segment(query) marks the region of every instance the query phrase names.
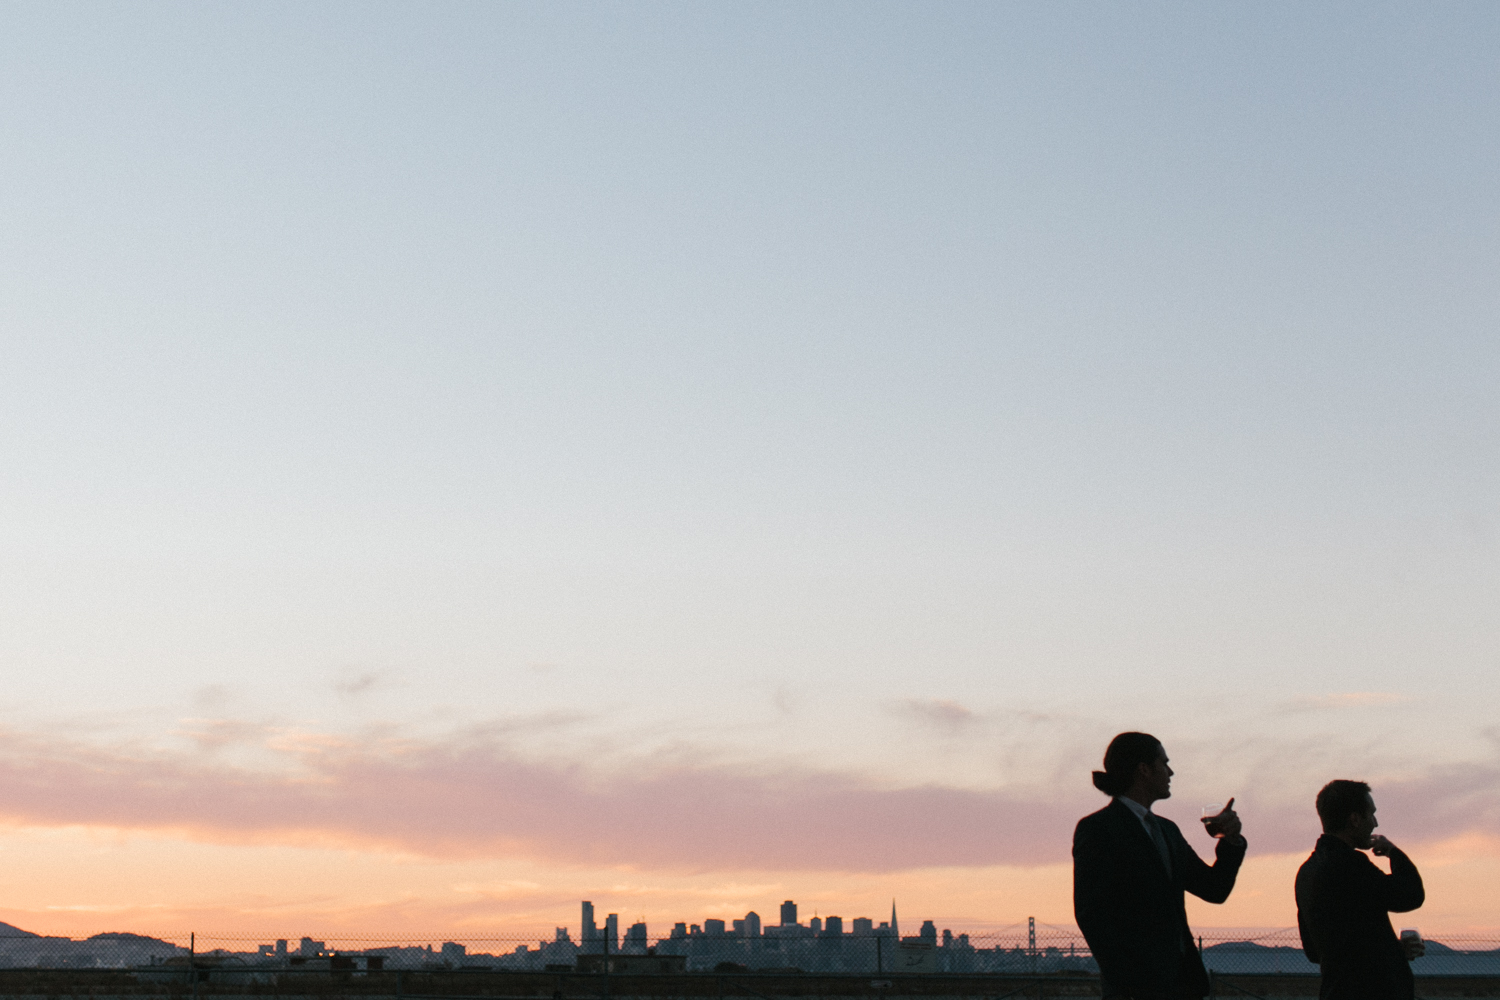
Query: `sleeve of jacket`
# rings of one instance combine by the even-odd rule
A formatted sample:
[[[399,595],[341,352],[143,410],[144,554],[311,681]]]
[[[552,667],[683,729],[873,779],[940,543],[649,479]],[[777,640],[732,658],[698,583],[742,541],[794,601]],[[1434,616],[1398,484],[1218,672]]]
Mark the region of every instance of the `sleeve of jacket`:
[[[1211,866],[1203,862],[1194,850],[1183,840],[1182,844],[1185,849],[1184,888],[1189,892],[1210,903],[1223,903],[1230,895],[1234,887],[1238,872],[1247,850],[1247,843],[1242,837],[1232,843],[1228,837],[1216,840],[1215,863]]]
[[[1414,863],[1401,851],[1393,847],[1389,856],[1392,871],[1388,874],[1381,872],[1372,862],[1367,869],[1371,874],[1364,889],[1377,907],[1389,912],[1407,912],[1419,908],[1425,901],[1425,890],[1422,879]]]
[[[1114,866],[1110,865],[1107,839],[1099,824],[1086,817],[1076,826],[1073,844],[1074,872],[1074,899],[1075,919],[1095,958],[1117,954],[1119,934],[1115,926],[1116,908],[1113,904],[1114,890]]]
[[[1314,858],[1308,860],[1298,871],[1294,885],[1295,900],[1297,908],[1299,934],[1305,957],[1314,964],[1322,964],[1321,950],[1312,916],[1316,902],[1314,896],[1319,861]]]

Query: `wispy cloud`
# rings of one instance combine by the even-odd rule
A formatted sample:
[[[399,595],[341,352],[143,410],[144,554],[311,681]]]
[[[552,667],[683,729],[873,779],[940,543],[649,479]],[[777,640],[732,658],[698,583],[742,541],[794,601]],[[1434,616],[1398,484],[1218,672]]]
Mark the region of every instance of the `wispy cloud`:
[[[390,683],[390,677],[382,671],[363,671],[350,674],[338,679],[333,683],[333,687],[336,692],[347,697],[355,697],[369,693]]]
[[[178,729],[178,733],[191,741],[201,749],[212,750],[234,745],[257,744],[269,733],[266,725],[235,719],[211,718],[184,719]]]
[[[531,759],[509,749],[504,741],[469,734],[435,742],[282,731],[267,737],[265,751],[278,766],[263,770],[228,764],[209,754],[103,748],[12,732],[0,733],[0,815],[14,822],[167,829],[219,841],[332,842],[442,856],[514,856],[568,862],[688,870],[722,869],[888,871],[940,865],[1053,862],[1065,857],[1072,823],[1089,802],[1024,798],[1001,791],[975,791],[932,786],[892,788],[846,774],[784,770],[768,773],[716,764],[686,765],[679,754],[599,772],[572,761]]]
[[[1407,696],[1385,692],[1339,692],[1290,700],[1279,705],[1282,712],[1292,713],[1330,711],[1365,708],[1380,708],[1408,703],[1411,699]]]
[[[502,722],[442,738],[417,739],[386,731],[349,735],[199,721],[187,750],[142,749],[139,744],[105,746],[15,731],[0,731],[0,820],[41,826],[85,826],[162,831],[214,842],[328,844],[449,858],[522,858],[545,862],[664,871],[799,871],[890,872],[923,868],[1066,863],[1075,819],[1102,804],[1081,779],[1062,791],[956,788],[933,784],[897,787],[848,773],[788,768],[760,769],[677,752],[635,758],[609,751],[605,770],[573,758],[520,752],[511,735],[577,723],[571,715]],[[1374,781],[1383,824],[1398,841],[1440,841],[1500,828],[1500,753],[1492,759],[1390,775],[1354,775]],[[1255,851],[1305,849],[1316,835],[1310,804],[1275,804],[1251,788],[1241,802]],[[226,757],[217,747],[234,741],[255,751]]]
[[[233,693],[228,686],[221,684],[211,684],[198,689],[194,692],[192,697],[193,703],[201,709],[210,711],[215,710],[222,711],[233,699]]]
[[[946,735],[954,735],[974,724],[979,717],[972,711],[956,701],[908,698],[892,703],[891,708],[894,713],[923,727],[937,730]]]

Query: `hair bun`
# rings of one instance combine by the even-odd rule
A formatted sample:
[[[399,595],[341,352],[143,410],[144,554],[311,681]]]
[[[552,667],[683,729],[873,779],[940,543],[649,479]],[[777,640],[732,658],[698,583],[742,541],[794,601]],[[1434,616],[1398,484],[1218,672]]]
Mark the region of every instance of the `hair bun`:
[[[1120,790],[1117,783],[1110,775],[1103,771],[1092,771],[1092,780],[1095,787],[1106,794],[1113,795],[1119,794]]]

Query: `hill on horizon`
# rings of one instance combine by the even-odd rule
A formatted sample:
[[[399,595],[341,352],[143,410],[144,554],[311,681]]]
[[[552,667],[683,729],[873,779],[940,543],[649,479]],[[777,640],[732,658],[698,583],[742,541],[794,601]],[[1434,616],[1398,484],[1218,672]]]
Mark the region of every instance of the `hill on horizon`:
[[[160,944],[175,948],[179,946],[159,938],[128,932],[105,932],[87,937],[87,941],[110,941],[136,943]]]

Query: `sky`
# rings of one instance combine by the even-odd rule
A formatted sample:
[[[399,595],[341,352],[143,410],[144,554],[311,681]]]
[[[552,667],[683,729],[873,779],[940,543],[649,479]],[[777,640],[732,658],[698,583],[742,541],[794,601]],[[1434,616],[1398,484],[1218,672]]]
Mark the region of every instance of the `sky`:
[[[1162,738],[1178,775],[1162,814],[1192,828],[1203,805],[1237,798],[1251,852],[1231,901],[1189,908],[1195,927],[1285,927],[1296,922],[1289,880],[1318,834],[1312,796],[1334,776],[1371,781],[1383,831],[1412,854],[1429,882],[1422,930],[1500,936],[1500,633],[1500,343],[1499,10],[1485,3],[1231,6],[858,3],[860,4],[6,4],[0,27],[0,919],[38,932],[540,935],[577,924],[579,899],[664,933],[674,921],[773,913],[789,897],[810,913],[934,920],[957,931],[1070,921],[1071,824],[1103,803],[1088,780],[1113,733],[1139,728]]]

